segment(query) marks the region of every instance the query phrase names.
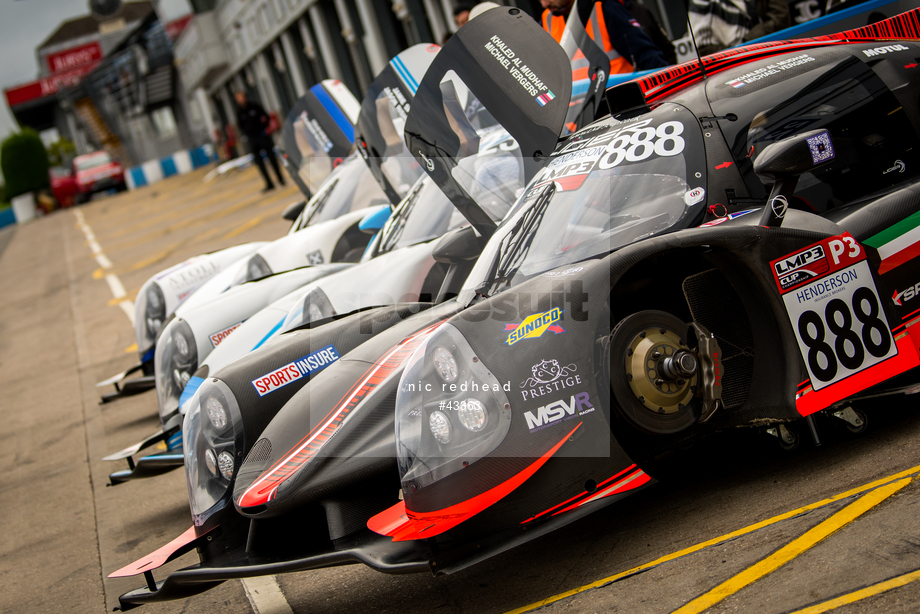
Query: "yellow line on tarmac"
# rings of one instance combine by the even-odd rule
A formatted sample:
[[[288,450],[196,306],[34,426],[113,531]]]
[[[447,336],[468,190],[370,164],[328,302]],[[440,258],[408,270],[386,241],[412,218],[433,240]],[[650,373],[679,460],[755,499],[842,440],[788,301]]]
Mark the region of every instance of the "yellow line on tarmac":
[[[870,586],[854,592],[793,612],[792,614],[820,614],[888,591],[903,586],[920,579],[920,569]]]
[[[125,348],[125,353],[133,353],[138,351],[138,346],[136,342]]]
[[[911,477],[878,488],[866,494],[769,556],[678,609],[672,614],[699,614],[781,567],[856,519],[911,483]]]
[[[505,614],[522,614],[593,589],[602,587],[611,583],[695,553],[710,547],[718,545],[780,522],[880,487],[893,481],[920,473],[919,465],[806,506],[778,515],[766,520],[661,557],[650,562],[585,585],[510,611]]]
[[[240,226],[224,235],[220,240],[229,240],[256,226],[265,220],[265,216],[257,216]]]

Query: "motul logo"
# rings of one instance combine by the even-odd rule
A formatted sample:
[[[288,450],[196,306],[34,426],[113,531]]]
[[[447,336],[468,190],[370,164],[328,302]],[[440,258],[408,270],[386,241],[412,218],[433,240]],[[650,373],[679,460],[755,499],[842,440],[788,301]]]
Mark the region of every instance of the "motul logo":
[[[865,50],[863,50],[864,55],[868,57],[873,57],[879,55],[884,55],[890,52],[903,51],[908,51],[909,48],[900,44],[891,45]]]

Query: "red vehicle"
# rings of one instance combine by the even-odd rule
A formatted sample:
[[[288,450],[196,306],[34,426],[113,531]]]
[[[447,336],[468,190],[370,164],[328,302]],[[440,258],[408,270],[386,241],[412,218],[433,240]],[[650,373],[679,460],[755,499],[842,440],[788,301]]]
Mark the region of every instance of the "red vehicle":
[[[126,189],[124,169],[120,163],[112,158],[108,152],[101,150],[76,157],[73,163],[73,176],[75,180],[76,190],[75,198],[77,203],[87,202],[93,193],[107,191],[113,189],[120,191]]]
[[[73,174],[70,169],[60,166],[49,168],[49,177],[51,190],[54,197],[62,207],[69,207],[73,205],[75,196],[77,193],[76,181]]]

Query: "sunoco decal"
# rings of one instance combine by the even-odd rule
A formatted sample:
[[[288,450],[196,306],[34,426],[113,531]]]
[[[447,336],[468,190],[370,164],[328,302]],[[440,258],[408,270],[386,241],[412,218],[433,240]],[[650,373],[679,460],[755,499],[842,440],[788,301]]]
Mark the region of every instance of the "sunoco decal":
[[[522,339],[529,338],[536,338],[541,337],[548,329],[556,334],[564,333],[566,331],[562,327],[553,324],[560,320],[563,310],[558,307],[554,308],[546,312],[534,314],[526,318],[519,324],[506,324],[505,331],[511,331],[507,338],[505,343],[509,345],[513,345]]]
[[[528,427],[531,432],[536,432],[554,424],[593,412],[595,408],[590,401],[590,395],[586,392],[581,392],[573,395],[567,400],[559,400],[540,407],[533,412],[523,412]]]
[[[333,345],[329,345],[262,376],[251,382],[260,397],[264,396],[288,384],[308,376],[325,368],[341,357]]]
[[[242,325],[242,321],[224,329],[211,334],[209,337],[213,347],[217,347],[229,334]]]

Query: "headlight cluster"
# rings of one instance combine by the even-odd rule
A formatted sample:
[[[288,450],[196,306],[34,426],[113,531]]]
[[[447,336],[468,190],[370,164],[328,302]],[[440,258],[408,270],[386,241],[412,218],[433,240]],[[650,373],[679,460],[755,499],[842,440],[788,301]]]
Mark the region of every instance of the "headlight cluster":
[[[510,428],[511,409],[506,392],[510,385],[500,383],[476,355],[458,330],[450,324],[444,324],[412,356],[401,379],[396,404],[396,431],[398,460],[403,489],[413,492],[466,467],[493,451],[502,441]]]
[[[163,425],[179,408],[179,400],[183,390],[198,367],[197,343],[192,330],[184,320],[175,317],[164,329],[157,344],[155,356],[155,375],[160,418]]]
[[[136,318],[136,330],[139,350],[142,354],[154,345],[167,317],[166,308],[166,302],[163,292],[158,283],[150,281],[141,289],[136,300],[135,312]]]
[[[201,526],[211,514],[230,503],[232,481],[242,459],[241,454],[244,449],[243,428],[240,410],[235,398],[226,385],[220,380],[209,378],[200,388],[189,404],[190,408],[182,424],[186,473],[191,510],[196,526]]]
[[[336,313],[326,294],[319,288],[315,288],[305,295],[302,301],[300,301],[291,309],[286,317],[280,330],[283,333],[302,325],[327,318],[336,315]]]

